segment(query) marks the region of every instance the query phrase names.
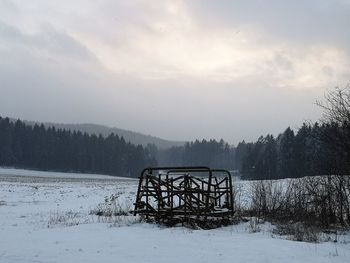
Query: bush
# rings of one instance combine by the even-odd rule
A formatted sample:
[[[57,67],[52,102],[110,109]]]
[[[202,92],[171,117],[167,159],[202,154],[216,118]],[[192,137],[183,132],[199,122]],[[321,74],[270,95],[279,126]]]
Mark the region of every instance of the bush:
[[[281,222],[289,222],[293,223],[300,222],[306,225],[315,225],[324,229],[331,227],[349,227],[350,223],[350,176],[318,176],[316,177],[307,177],[285,181],[257,181],[251,183],[250,191],[251,203],[246,212],[251,216],[254,216],[272,221]]]
[[[119,200],[119,194],[112,194],[112,195],[108,197],[107,195],[105,198],[104,203],[100,203],[96,208],[90,211],[90,215],[91,214],[99,216],[109,217],[113,216],[130,215],[131,205],[131,204],[126,203],[122,204]]]
[[[84,223],[88,223],[88,219],[84,218],[80,217],[82,216],[77,212],[70,210],[71,211],[63,212],[58,211],[52,212],[50,213],[47,225],[48,228],[51,228],[55,226],[65,226],[63,227],[78,225]]]

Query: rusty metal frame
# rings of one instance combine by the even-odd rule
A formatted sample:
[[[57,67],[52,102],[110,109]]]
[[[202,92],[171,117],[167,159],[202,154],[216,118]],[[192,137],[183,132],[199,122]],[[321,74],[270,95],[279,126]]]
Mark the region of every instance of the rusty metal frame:
[[[143,216],[147,219],[152,219],[159,223],[165,223],[171,225],[192,221],[198,222],[221,221],[228,222],[234,216],[234,201],[232,187],[232,178],[229,171],[221,169],[214,169],[204,166],[192,166],[190,167],[153,167],[145,168],[140,175],[134,210],[134,215],[138,214]]]

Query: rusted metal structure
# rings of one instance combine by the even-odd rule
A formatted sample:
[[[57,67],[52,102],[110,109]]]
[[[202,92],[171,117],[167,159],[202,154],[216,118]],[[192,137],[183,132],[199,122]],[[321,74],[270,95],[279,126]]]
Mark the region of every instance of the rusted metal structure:
[[[159,167],[147,168],[143,170],[139,179],[139,184],[135,204],[134,215],[139,214],[150,220],[168,225],[174,225],[179,223],[199,226],[203,228],[210,228],[231,223],[234,213],[234,206],[232,186],[232,180],[230,172],[220,169],[212,169],[200,166],[201,167]]]

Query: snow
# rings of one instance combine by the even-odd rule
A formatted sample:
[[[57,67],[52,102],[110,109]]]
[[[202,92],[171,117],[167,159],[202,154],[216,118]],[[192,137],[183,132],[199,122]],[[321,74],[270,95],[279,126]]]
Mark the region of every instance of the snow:
[[[94,174],[70,173],[58,172],[38,171],[34,170],[16,169],[12,168],[0,167],[0,176],[14,176],[19,177],[17,176],[31,177],[52,178],[58,178],[62,179],[66,178],[73,179],[112,179],[110,180],[117,179],[122,179],[126,180],[128,179],[133,180],[132,178],[122,177],[117,177],[108,175]]]
[[[272,234],[271,230],[273,226],[267,223],[260,226],[262,231],[255,233],[251,233],[248,222],[212,230],[192,230],[181,227],[167,228],[145,223],[135,223],[138,221],[127,217],[115,223],[101,220],[88,213],[100,203],[104,203],[104,198],[117,193],[120,204],[127,207],[132,205],[137,187],[137,180],[125,180],[125,178],[116,178],[109,180],[103,177],[99,177],[92,181],[86,175],[68,174],[63,176],[79,179],[74,181],[65,180],[59,181],[48,180],[42,173],[33,171],[28,172],[14,169],[0,169],[0,263],[25,262],[31,263],[38,262],[144,262],[297,262],[350,262],[350,251],[349,234],[339,238],[337,243],[332,242],[312,243],[291,241]],[[34,181],[29,181],[24,178],[34,178],[36,173],[40,176]],[[48,178],[57,174],[46,172]],[[59,222],[60,215],[68,221]],[[12,175],[11,179],[1,174]],[[18,175],[17,180],[12,179]]]

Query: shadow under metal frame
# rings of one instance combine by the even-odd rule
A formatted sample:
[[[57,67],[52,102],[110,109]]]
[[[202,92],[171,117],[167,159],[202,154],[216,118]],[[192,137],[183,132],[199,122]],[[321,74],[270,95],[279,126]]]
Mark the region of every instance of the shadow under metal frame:
[[[163,223],[171,225],[191,221],[198,221],[202,222],[211,221],[228,221],[234,216],[234,206],[232,186],[232,178],[229,171],[221,169],[214,169],[204,166],[190,166],[188,167],[150,167],[143,170],[139,178],[139,182],[134,211],[134,215],[139,214],[143,216],[147,219],[152,219],[159,223]]]

